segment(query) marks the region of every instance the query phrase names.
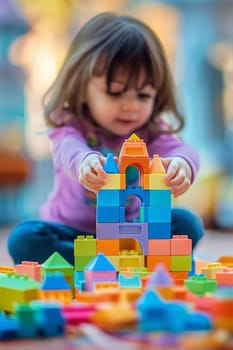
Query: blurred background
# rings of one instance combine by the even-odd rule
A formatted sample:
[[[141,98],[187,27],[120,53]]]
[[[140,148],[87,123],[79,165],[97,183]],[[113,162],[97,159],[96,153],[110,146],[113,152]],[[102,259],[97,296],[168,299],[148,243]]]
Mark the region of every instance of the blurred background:
[[[22,220],[38,216],[38,207],[45,199],[52,186],[53,171],[43,114],[41,99],[44,93],[54,79],[66,52],[69,42],[76,31],[90,18],[96,14],[105,11],[112,11],[136,16],[148,24],[159,36],[165,48],[183,104],[182,108],[186,117],[186,126],[182,134],[183,139],[196,148],[201,156],[201,170],[196,183],[176,204],[189,207],[201,215],[207,228],[216,228],[226,231],[233,229],[233,75],[233,0],[177,0],[157,1],[133,0],[0,0],[0,227],[9,227]]]

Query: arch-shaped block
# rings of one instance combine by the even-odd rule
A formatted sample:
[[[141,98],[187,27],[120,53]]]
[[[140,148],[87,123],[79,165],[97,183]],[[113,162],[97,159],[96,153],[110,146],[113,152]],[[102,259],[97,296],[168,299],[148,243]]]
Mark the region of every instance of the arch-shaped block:
[[[138,241],[143,249],[143,253],[144,255],[148,255],[148,223],[105,223],[101,222],[103,223],[96,223],[96,239],[115,239],[128,238],[132,238]]]
[[[120,206],[124,206],[126,201],[128,197],[132,196],[136,196],[140,199],[143,206],[149,206],[150,197],[149,192],[149,190],[144,190],[139,186],[135,186],[137,187],[127,187],[124,191],[120,191]]]

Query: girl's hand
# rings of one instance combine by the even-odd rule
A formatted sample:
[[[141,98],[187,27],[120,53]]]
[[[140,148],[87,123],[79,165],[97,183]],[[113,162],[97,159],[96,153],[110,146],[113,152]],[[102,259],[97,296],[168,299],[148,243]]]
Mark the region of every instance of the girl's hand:
[[[187,161],[184,159],[180,157],[175,157],[171,158],[161,158],[161,160],[164,166],[166,171],[165,180],[167,186],[169,186],[174,197],[178,197],[179,196],[187,191],[191,184],[192,172],[190,167]]]
[[[105,157],[97,155],[98,154],[91,154],[84,159],[80,166],[79,182],[83,185],[86,189],[95,193],[98,193],[102,186],[105,185],[107,179],[107,175],[103,169],[103,165],[105,162]]]

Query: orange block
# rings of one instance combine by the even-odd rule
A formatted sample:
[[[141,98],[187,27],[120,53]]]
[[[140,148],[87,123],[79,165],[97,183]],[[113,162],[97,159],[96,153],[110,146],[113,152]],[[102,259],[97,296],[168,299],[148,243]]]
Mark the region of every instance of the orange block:
[[[183,255],[183,256],[192,254],[192,240],[187,237],[189,236],[185,235],[173,235],[171,241],[171,255]]]
[[[186,288],[183,286],[176,286],[173,288],[174,298],[176,300],[180,300],[185,301],[187,300],[187,296],[188,292]]]
[[[96,243],[97,254],[100,253],[102,253],[106,255],[107,256],[115,256],[119,255],[120,249],[120,244],[118,239],[110,239],[108,240],[97,240]]]
[[[146,266],[148,270],[148,271],[153,272],[158,264],[159,264],[163,263],[167,270],[170,271],[171,269],[171,257],[169,256],[147,256],[146,259]]]
[[[15,271],[13,267],[0,266],[0,273],[3,274],[14,273]]]
[[[220,285],[233,286],[233,269],[229,268],[224,268],[223,271],[219,272],[216,273],[216,280],[218,285]]]
[[[129,165],[134,165],[139,169],[140,173],[149,173],[150,171],[150,160],[146,144],[143,139],[140,139],[136,134],[132,134],[123,144],[120,152],[118,166],[119,164],[119,172],[121,173],[125,173],[126,169]]]
[[[231,299],[218,299],[214,301],[212,309],[213,313],[213,316],[217,318],[227,318],[232,320],[233,318],[233,300]]]
[[[162,299],[166,300],[170,300],[174,299],[174,293],[173,288],[169,287],[156,286],[158,287],[156,287],[156,291],[162,298]]]
[[[225,329],[223,330],[230,332],[228,333],[233,333],[233,324],[232,319],[226,318],[218,318],[214,320],[215,329],[216,328]]]
[[[76,287],[75,290],[75,300],[82,303],[94,304],[106,302],[119,302],[120,298],[120,292],[121,291],[117,290],[110,292],[103,293],[99,292],[98,293],[88,292],[80,292]]]
[[[159,256],[163,255],[168,256],[172,255],[171,254],[170,241],[170,239],[155,239],[153,240],[149,240],[148,243],[148,255]]]
[[[223,264],[221,265],[224,265],[228,267],[233,267],[233,256],[223,256],[219,258],[218,261],[219,262]]]
[[[166,172],[161,160],[158,154],[154,154],[153,157],[151,164],[150,174],[151,173],[160,173],[165,174]]]
[[[188,279],[188,272],[184,271],[178,271],[174,272],[170,272],[170,274],[173,279],[175,283],[176,284],[180,284],[179,282],[181,281],[185,281],[183,280]]]

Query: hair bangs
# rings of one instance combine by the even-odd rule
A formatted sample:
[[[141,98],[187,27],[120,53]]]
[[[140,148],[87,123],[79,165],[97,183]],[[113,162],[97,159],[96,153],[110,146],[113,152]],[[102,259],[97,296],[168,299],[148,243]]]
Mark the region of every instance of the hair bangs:
[[[140,87],[138,82],[143,74],[143,81],[139,81],[141,86],[148,84],[150,84],[154,87],[157,88],[160,83],[161,79],[157,77],[161,76],[159,68],[154,63],[148,44],[134,26],[131,31],[125,31],[122,36],[119,35],[111,37],[102,48],[102,52],[98,54],[96,59],[93,58],[93,67],[92,71],[95,75],[100,76],[106,73],[106,82],[109,89],[111,83],[118,74],[126,78],[125,83],[126,90],[130,85],[136,88]]]

